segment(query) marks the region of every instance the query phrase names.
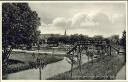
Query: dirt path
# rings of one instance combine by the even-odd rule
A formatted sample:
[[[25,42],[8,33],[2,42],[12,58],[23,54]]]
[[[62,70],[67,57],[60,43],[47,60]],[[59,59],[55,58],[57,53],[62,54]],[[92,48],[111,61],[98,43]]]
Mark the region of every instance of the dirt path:
[[[48,80],[67,80],[67,79],[70,80],[71,79],[71,80],[112,80],[116,78],[115,74],[118,74],[118,72],[116,71],[115,70],[119,70],[119,72],[121,71],[121,73],[119,73],[119,75],[116,75],[119,76],[120,78],[119,79],[125,79],[125,75],[122,74],[125,74],[125,70],[124,69],[125,67],[123,65],[124,64],[124,56],[123,55],[119,55],[119,56],[107,56],[101,59],[96,59],[96,60],[95,59],[92,66],[92,62],[85,63],[84,65],[82,65],[82,74],[84,77],[81,77],[81,75],[78,68],[75,68],[73,69],[73,77],[71,77],[71,72],[69,71],[57,75],[53,77],[50,78],[48,78]],[[121,77],[124,77],[124,78],[121,78]],[[122,69],[122,67],[124,68]],[[121,70],[123,70],[123,72]],[[120,77],[119,75],[121,75]],[[114,69],[114,70],[113,70]],[[120,70],[121,69],[121,70]],[[112,76],[112,77],[111,77]]]
[[[116,79],[117,80],[126,80],[126,66],[125,64],[117,74]]]

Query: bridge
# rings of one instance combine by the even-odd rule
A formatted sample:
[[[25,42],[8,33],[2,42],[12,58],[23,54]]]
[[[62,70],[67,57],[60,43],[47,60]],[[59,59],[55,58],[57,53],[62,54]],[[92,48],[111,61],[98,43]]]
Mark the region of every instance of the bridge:
[[[92,58],[92,64],[93,62],[93,57],[95,54],[95,50],[99,52],[101,51],[102,52],[98,54],[101,54],[99,56],[105,55],[103,54],[110,55],[111,56],[113,51],[117,53],[118,54],[123,53],[125,52],[120,52],[120,49],[115,47],[107,40],[94,40],[96,41],[92,40],[87,40],[89,41],[79,41],[67,49],[67,51],[66,55],[71,61],[71,78],[72,76],[72,75],[74,63],[78,63],[78,67],[81,75],[82,77],[82,73],[81,69],[82,63],[81,59],[82,55],[82,51],[85,50],[86,52],[86,54],[84,54]],[[89,49],[91,46],[91,52]],[[77,60],[74,59],[77,58]]]

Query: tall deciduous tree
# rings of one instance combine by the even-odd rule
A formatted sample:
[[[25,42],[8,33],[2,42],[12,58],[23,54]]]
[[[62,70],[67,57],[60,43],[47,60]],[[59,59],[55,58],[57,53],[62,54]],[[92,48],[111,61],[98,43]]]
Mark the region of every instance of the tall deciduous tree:
[[[4,64],[8,62],[7,61],[9,57],[11,50],[19,46],[20,45],[25,45],[30,47],[32,44],[37,42],[38,41],[38,37],[40,33],[37,29],[40,24],[40,18],[39,18],[37,13],[35,12],[37,11],[32,11],[28,4],[26,3],[3,3],[2,6],[2,52],[3,62]]]
[[[120,45],[123,47],[124,51],[124,52],[125,57],[124,55],[125,61],[126,63],[126,31],[124,30],[122,34],[122,38],[120,40]]]
[[[122,33],[122,38],[120,39],[120,44],[121,44],[121,46],[123,46],[124,49],[125,51],[126,52],[126,31],[123,31],[123,33]],[[125,53],[126,54],[126,53]]]

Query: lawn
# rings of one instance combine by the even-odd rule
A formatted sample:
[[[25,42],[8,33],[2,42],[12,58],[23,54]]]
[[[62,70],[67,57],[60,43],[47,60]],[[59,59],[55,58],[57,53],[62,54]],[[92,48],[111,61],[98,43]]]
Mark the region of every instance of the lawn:
[[[119,56],[115,55],[117,56],[105,56],[104,58],[100,59],[95,59],[93,65],[92,65],[91,61],[82,65],[82,74],[80,73],[78,67],[74,68],[73,71],[73,75],[71,78],[71,71],[68,71],[57,75],[53,77],[49,78],[49,80],[111,80],[115,79],[116,75],[125,63],[125,59],[123,55],[117,55]]]
[[[21,53],[13,52],[11,55],[8,67],[7,73],[13,73],[25,70],[32,69],[35,67],[36,67],[37,62],[36,61],[37,58],[39,58],[43,59],[43,63],[44,61],[47,65],[48,64],[54,63],[58,61],[63,60],[63,57],[61,56],[62,57],[49,55],[39,54],[35,54],[34,58],[32,55],[32,54]]]

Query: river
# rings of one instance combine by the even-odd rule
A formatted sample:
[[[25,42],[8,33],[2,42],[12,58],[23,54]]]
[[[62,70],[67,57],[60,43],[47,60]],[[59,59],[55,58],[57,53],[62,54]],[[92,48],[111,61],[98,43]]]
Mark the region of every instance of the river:
[[[64,57],[64,59],[55,63],[49,64],[43,69],[42,70],[41,72],[42,76],[43,81],[44,80],[60,73],[62,73],[68,71],[71,69],[71,64],[67,62],[68,58]],[[31,69],[27,70],[15,73],[9,74],[8,73],[8,78],[6,79],[11,80],[39,80],[39,69]],[[88,56],[84,55],[82,57],[82,62],[85,63],[87,62],[87,57]]]

